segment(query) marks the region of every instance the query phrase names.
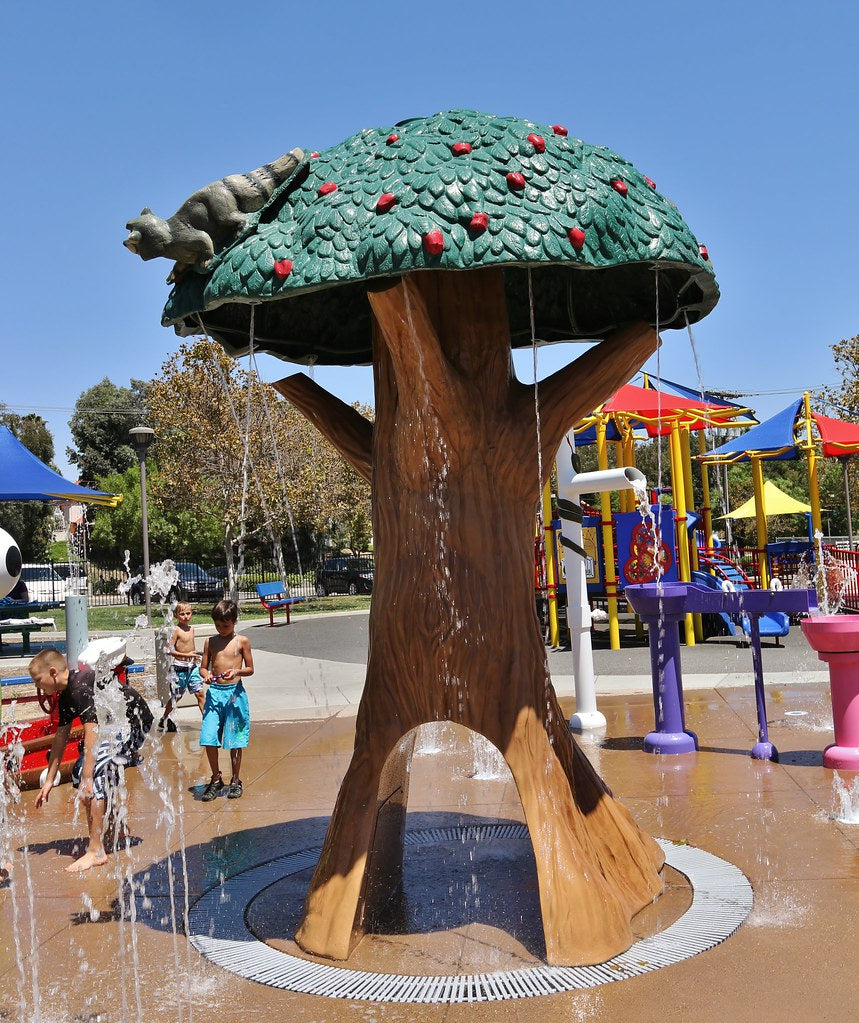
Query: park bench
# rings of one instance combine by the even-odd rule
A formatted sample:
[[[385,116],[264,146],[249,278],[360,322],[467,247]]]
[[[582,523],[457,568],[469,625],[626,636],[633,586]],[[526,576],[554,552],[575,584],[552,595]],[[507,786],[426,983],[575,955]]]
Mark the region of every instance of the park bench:
[[[5,634],[21,634],[23,642],[23,654],[30,654],[30,634],[35,631],[39,631],[47,626],[43,623],[36,624],[20,622],[8,623],[0,625],[0,648],[2,648],[2,636]]]
[[[0,604],[0,647],[2,647],[2,634],[21,634],[23,642],[23,654],[30,654],[30,633],[45,628],[47,623],[33,623],[25,621],[18,622],[14,619],[28,619],[35,613],[62,607],[61,603],[57,601],[37,601],[19,602],[2,600]]]
[[[256,588],[260,601],[269,613],[270,621],[270,626],[274,626],[274,611],[279,610],[284,610],[286,615],[286,623],[290,624],[290,609],[293,604],[301,602],[306,598],[300,596],[296,597],[290,597],[288,587],[282,582],[257,583]]]

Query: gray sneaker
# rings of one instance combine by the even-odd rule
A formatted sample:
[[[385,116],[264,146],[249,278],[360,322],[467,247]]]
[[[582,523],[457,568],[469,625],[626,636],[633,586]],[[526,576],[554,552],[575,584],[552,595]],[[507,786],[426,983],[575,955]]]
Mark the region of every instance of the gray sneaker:
[[[227,798],[232,799],[240,798],[243,794],[243,788],[241,780],[236,780],[238,781],[231,782],[227,789]]]
[[[210,801],[216,798],[224,788],[223,782],[220,776],[216,777],[218,779],[212,778],[204,790],[201,796],[201,801]]]

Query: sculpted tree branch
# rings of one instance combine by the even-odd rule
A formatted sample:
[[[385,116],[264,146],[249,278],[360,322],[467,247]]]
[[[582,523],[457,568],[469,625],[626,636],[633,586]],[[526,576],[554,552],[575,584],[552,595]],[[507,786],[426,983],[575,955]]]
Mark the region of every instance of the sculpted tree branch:
[[[301,411],[331,443],[362,478],[371,483],[372,469],[372,454],[373,424],[354,409],[318,385],[303,373],[298,373],[271,384],[274,388]]]

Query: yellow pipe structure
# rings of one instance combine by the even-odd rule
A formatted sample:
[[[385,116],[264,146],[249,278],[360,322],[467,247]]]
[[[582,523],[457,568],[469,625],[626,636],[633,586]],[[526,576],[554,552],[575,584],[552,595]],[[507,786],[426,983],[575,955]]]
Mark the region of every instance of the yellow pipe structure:
[[[675,515],[675,537],[678,551],[679,577],[681,581],[690,582],[691,578],[686,512],[687,507],[685,494],[683,464],[679,426],[676,420],[671,424],[670,443],[670,464]],[[695,632],[692,615],[688,613],[684,616],[685,639],[687,646],[695,646]]]
[[[623,456],[623,439],[611,442],[612,447],[614,454],[615,467],[619,467],[624,465]],[[624,513],[632,510],[631,503],[632,491],[621,491],[618,496],[619,500],[619,510]]]
[[[690,431],[687,426],[680,430],[679,435],[683,465],[684,491],[688,506],[695,509],[690,440]],[[691,570],[695,571],[699,569],[697,538],[693,530],[691,543],[689,547]],[[693,625],[696,642],[703,642],[704,638],[701,614],[693,614]]]
[[[614,555],[614,542],[612,526],[610,493],[600,492],[600,513],[602,532],[605,581],[608,610],[610,649],[615,650],[620,649],[620,643],[617,590],[617,580]],[[607,424],[605,419],[600,419],[596,427],[598,467],[602,470],[608,470],[608,458],[606,434]]]
[[[620,459],[619,465],[626,467],[635,467],[634,440],[633,430],[623,423],[622,430],[622,438],[619,449]],[[625,490],[620,492],[626,503],[625,510],[629,512],[635,512],[638,506],[636,498],[635,492],[631,490]]]
[[[767,562],[766,549],[768,541],[768,533],[763,485],[762,459],[752,456],[751,461],[755,503],[758,553],[759,557],[759,574],[761,588],[769,588],[769,575]]]
[[[707,550],[712,550],[713,546],[712,521],[712,512],[709,479],[708,463],[700,461],[702,492],[702,516],[704,535],[704,545]],[[705,431],[699,429],[698,433],[699,449],[699,455],[704,453],[707,449]]]
[[[634,431],[628,424],[624,424],[623,429],[623,440],[622,444],[623,456],[623,464],[627,467],[635,467]],[[633,499],[633,508],[630,510],[634,510],[635,503]]]
[[[557,601],[556,554],[555,537],[552,521],[551,487],[548,480],[544,487],[542,495],[543,522],[544,528],[544,545],[546,561],[546,571],[549,623],[549,635],[551,647],[556,648],[560,646],[560,638]]]
[[[803,398],[803,405],[805,432],[805,441],[802,445],[805,451],[807,463],[809,486],[809,495],[811,508],[813,532],[815,536],[818,532],[822,533],[822,526],[817,464],[818,458],[815,444],[812,438],[812,424],[809,393],[805,392]]]

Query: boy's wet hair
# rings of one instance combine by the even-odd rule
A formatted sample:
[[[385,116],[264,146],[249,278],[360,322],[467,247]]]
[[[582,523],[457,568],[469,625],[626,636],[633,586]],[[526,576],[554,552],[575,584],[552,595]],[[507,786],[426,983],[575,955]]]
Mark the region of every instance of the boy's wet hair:
[[[67,661],[61,652],[55,648],[51,647],[47,647],[36,654],[30,661],[28,667],[28,671],[34,671],[48,670],[53,667],[58,671],[62,671],[68,667]]]
[[[174,610],[177,614],[181,612],[186,611],[193,613],[193,607],[189,602],[181,601],[176,603]]]
[[[229,620],[234,622],[237,621],[239,610],[238,605],[233,601],[229,599],[223,599],[215,604],[212,610],[211,616],[213,620],[219,620],[224,621]]]

